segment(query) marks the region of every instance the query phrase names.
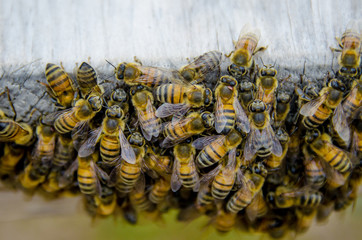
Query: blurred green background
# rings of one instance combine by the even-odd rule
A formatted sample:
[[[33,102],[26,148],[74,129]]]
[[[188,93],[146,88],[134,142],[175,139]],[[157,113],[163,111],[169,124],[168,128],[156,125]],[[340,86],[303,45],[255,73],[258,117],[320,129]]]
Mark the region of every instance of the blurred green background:
[[[175,222],[176,211],[169,212],[162,220],[155,223],[143,218],[138,225],[134,226],[127,224],[123,219],[110,217],[106,219],[99,219],[93,222],[83,210],[80,198],[73,198],[61,199],[48,202],[36,196],[30,199],[19,192],[15,193],[4,190],[0,191],[0,239],[24,239],[28,240],[43,239],[85,239],[90,240],[105,239],[109,240],[118,239],[140,239],[155,240],[186,239],[190,240],[195,239],[201,240],[206,239],[223,239],[227,240],[234,239],[269,239],[264,235],[257,235],[245,234],[239,231],[234,231],[225,235],[221,235],[215,232],[212,228],[206,226],[208,221],[205,217],[188,224]],[[297,239],[319,239],[323,238],[328,240],[339,239],[347,240],[352,239],[362,239],[362,202],[358,201],[353,212],[351,207],[344,212],[333,213],[328,222],[322,225],[315,223],[307,233],[297,236]],[[290,235],[286,238],[293,239],[294,235]]]

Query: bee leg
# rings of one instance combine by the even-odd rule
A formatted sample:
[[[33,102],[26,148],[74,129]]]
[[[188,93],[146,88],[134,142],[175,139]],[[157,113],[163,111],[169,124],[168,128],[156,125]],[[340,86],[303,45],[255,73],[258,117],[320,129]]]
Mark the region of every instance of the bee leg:
[[[64,70],[63,62],[61,60],[60,65],[60,67]]]
[[[6,86],[4,91],[1,94],[0,92],[0,96],[1,96],[6,93],[7,95],[7,96],[10,106],[11,107],[14,114],[13,119],[15,122],[17,115],[17,114],[12,101],[11,98],[9,88]]]
[[[253,55],[254,55],[259,52],[264,51],[269,47],[267,46],[263,47],[265,46],[261,47],[259,47],[254,50]]]
[[[228,59],[234,52],[235,51],[231,51],[229,54],[225,54],[225,55]]]
[[[335,38],[338,43],[338,45],[341,46],[339,47],[343,49],[343,45],[340,38],[339,37],[335,37]]]
[[[140,62],[140,58],[139,60],[135,55],[134,57],[134,61],[142,66],[143,65],[141,61]]]
[[[330,48],[333,53],[336,52],[342,52],[342,50],[340,49],[338,49],[330,47]]]

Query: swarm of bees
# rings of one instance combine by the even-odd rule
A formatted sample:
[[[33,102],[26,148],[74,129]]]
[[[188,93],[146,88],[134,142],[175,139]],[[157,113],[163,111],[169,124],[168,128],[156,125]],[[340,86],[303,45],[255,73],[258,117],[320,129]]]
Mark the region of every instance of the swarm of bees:
[[[179,209],[178,221],[190,221],[204,215],[210,217],[209,225],[224,233],[236,228],[252,232],[264,232],[277,239],[290,232],[303,233],[316,221],[325,221],[332,212],[344,209],[355,202],[361,178],[362,142],[362,91],[361,34],[349,26],[338,42],[341,49],[332,49],[333,52],[341,52],[338,57],[339,70],[333,74],[327,73],[324,79],[306,80],[303,74],[298,82],[288,78],[278,79],[276,69],[271,65],[259,67],[254,56],[267,48],[258,46],[260,32],[246,27],[240,35],[233,51],[225,57],[220,51],[210,51],[196,58],[179,70],[145,66],[137,59],[132,63],[121,63],[114,67],[115,81],[110,85],[100,83],[93,67],[84,61],[78,68],[75,81],[59,66],[48,62],[45,69],[46,83],[42,83],[58,110],[39,117],[35,126],[17,120],[9,89],[5,89],[1,95],[6,95],[14,114],[13,119],[0,111],[0,176],[4,184],[22,190],[28,194],[39,193],[50,199],[65,196],[83,195],[86,210],[92,218],[120,215],[133,225],[141,213],[157,219],[170,209]],[[227,62],[229,66],[222,70],[222,62]]]

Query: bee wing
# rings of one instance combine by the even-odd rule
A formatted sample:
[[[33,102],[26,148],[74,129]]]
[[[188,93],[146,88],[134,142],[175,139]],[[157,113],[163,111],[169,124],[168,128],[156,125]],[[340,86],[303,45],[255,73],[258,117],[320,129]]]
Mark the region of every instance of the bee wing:
[[[206,174],[205,174],[199,179],[200,183],[201,186],[208,185],[214,178],[219,172],[221,169],[221,165],[218,165],[218,166]]]
[[[85,142],[86,143],[82,144],[78,152],[78,155],[81,157],[86,157],[90,155],[94,152],[95,148],[96,145],[99,140],[102,133],[102,127],[100,127],[96,129],[91,131],[90,136]]]
[[[72,162],[72,163],[64,172],[59,178],[59,185],[61,188],[65,187],[70,184],[73,180],[74,176],[74,172],[77,170],[78,166],[78,159],[77,159]]]
[[[164,68],[158,67],[137,66],[137,67],[142,73],[142,75],[138,77],[137,82],[142,83],[146,83],[150,82],[150,79],[157,80],[158,78],[167,79],[167,81],[162,83],[172,83],[183,84],[187,84],[187,83],[183,78],[180,73],[176,70],[172,70]]]
[[[274,131],[271,126],[270,124],[266,124],[268,125],[263,129],[262,134],[262,139],[269,139],[269,141],[272,141],[272,147],[271,151],[273,155],[280,157],[282,154],[283,150],[281,145],[279,141],[276,137]]]
[[[93,161],[94,169],[98,179],[102,181],[102,183],[106,183],[105,184],[109,182],[110,178],[108,174],[101,168],[95,163]]]
[[[306,103],[302,106],[300,110],[300,114],[304,116],[310,116],[314,115],[317,110],[324,102],[328,94],[329,93],[327,93],[311,101]]]
[[[139,176],[135,185],[135,189],[137,192],[141,192],[145,191],[146,182],[144,174],[141,172],[140,176]]]
[[[197,68],[201,74],[202,75],[204,75],[212,71],[220,66],[222,58],[222,53],[219,51],[214,50],[216,51],[211,51],[204,54],[200,56],[195,58],[191,63],[184,67],[186,69],[191,67],[192,68]]]
[[[261,134],[259,130],[253,127],[252,127],[247,137],[244,148],[244,156],[245,160],[249,161],[250,160],[254,157],[258,149],[260,148],[259,143],[261,139]]]
[[[236,124],[241,128],[243,132],[248,133],[250,132],[250,124],[247,116],[240,103],[236,97],[235,96],[233,105],[235,110],[236,116]]]
[[[178,143],[179,143],[188,138],[193,135],[191,134],[193,133],[188,133],[190,132],[183,134],[183,136],[179,138],[175,139],[173,139],[169,136],[166,137],[160,145],[160,147],[164,148],[168,148],[172,147]],[[177,125],[173,125],[172,122],[168,122],[165,127],[167,127],[170,123],[173,129],[175,127],[179,128],[182,128],[189,123],[192,119],[193,118],[184,118],[177,122]]]
[[[215,128],[217,132],[217,133],[221,133],[225,127],[227,122],[227,119],[223,113],[223,104],[220,98],[218,98],[215,105]]]
[[[215,141],[223,141],[221,140],[225,139],[225,135],[214,135],[212,136],[207,136],[199,138],[194,141],[193,141],[192,145],[195,149],[200,150],[207,146],[208,145]]]
[[[89,129],[89,120],[85,121],[81,121],[77,123],[73,129],[71,134],[72,138],[73,139],[84,136],[84,135],[88,133]]]
[[[116,165],[112,170],[109,175],[109,180],[107,184],[108,186],[112,187],[116,185],[118,176],[118,171],[119,173],[120,169],[122,163],[120,163]]]
[[[193,176],[193,180],[195,183],[194,188],[193,186],[193,191],[198,193],[200,186],[199,176],[197,170],[195,170],[195,174]],[[189,163],[189,167],[192,169],[197,169],[195,164],[194,157],[193,155],[192,158]]]
[[[150,141],[151,140],[153,135],[154,135],[153,131],[158,131],[158,132],[154,134],[158,136],[160,127],[158,126],[156,126],[153,128],[152,129],[148,128],[146,124],[149,119],[148,120],[147,115],[151,117],[155,116],[155,112],[153,107],[152,102],[150,98],[148,98],[146,109],[146,111],[141,111],[137,110],[137,113],[139,121],[143,135],[147,141]]]
[[[72,113],[74,110],[74,108],[70,108],[72,109],[67,109],[59,111],[54,112],[46,115],[46,116],[43,117],[42,122],[47,125],[53,125],[55,120],[61,115],[64,114],[72,114]]]
[[[156,116],[160,118],[163,118],[171,116],[182,111],[185,114],[189,108],[189,106],[183,103],[173,104],[167,103],[163,103],[156,111]],[[186,112],[185,110],[186,108]]]
[[[131,164],[135,164],[136,162],[136,157],[133,149],[127,140],[122,130],[120,128],[119,133],[119,137],[121,149],[121,157],[127,162]]]
[[[259,207],[257,207],[263,203],[260,202],[264,201],[262,191],[259,191],[255,197],[253,199],[250,204],[246,207],[245,211],[246,215],[251,222],[254,222],[257,217],[258,213],[258,211]]]
[[[348,147],[350,143],[350,134],[351,134],[349,125],[347,121],[347,118],[343,109],[343,105],[341,104],[339,104],[335,110],[332,119],[332,121],[334,128],[337,133],[346,144]]]
[[[146,109],[147,114],[148,113],[152,115],[150,116],[156,116],[155,113],[155,109],[152,102],[150,98],[148,98]],[[161,129],[160,122],[160,120],[159,120],[154,124],[157,124],[153,127],[153,131],[152,135],[155,137],[158,137]]]
[[[357,156],[358,152],[358,145],[359,139],[357,131],[355,130],[353,133],[352,139],[351,152],[354,156]]]
[[[178,160],[176,158],[174,163],[173,170],[171,177],[171,188],[173,192],[175,192],[179,190],[182,184],[179,178],[179,172],[180,164]]]
[[[190,108],[190,105],[184,104],[183,108],[182,108],[177,112],[173,115],[172,122],[173,126],[175,124],[182,119],[182,118],[187,112]]]
[[[257,42],[259,41],[261,34],[259,29],[255,28],[254,28],[249,24],[245,24],[242,29],[239,35],[238,40],[238,41],[242,39],[243,38],[245,34],[253,34]]]

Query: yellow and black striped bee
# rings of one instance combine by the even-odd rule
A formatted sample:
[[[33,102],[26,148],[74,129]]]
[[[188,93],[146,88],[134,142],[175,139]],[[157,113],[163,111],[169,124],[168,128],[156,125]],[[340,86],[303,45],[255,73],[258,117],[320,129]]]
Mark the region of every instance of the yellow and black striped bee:
[[[315,209],[297,209],[299,208],[295,209],[295,214],[297,218],[296,223],[295,229],[297,234],[306,232],[312,225],[317,214],[317,210]]]
[[[158,108],[156,112],[156,116],[162,118],[173,116],[173,123],[174,123],[183,117],[187,112],[191,108],[195,108],[206,107],[210,105],[212,101],[212,91],[208,88],[201,85],[192,85],[188,83],[183,84],[175,83],[171,83],[169,84],[164,84],[156,88],[154,92],[155,99],[163,104]]]
[[[62,167],[66,166],[74,160],[75,151],[73,141],[71,137],[67,135],[58,135],[57,139],[57,143],[55,149],[53,163],[52,161],[53,168],[61,169]]]
[[[199,168],[205,168],[210,166],[218,162],[231,150],[236,149],[238,145],[242,142],[243,138],[243,134],[236,130],[232,130],[226,135],[220,135],[208,136],[196,139],[193,143],[193,146],[197,149],[202,149],[196,158],[196,162]]]
[[[15,168],[16,166],[23,157],[25,153],[25,149],[21,146],[13,143],[6,143],[4,146],[3,154],[0,158],[0,176],[13,175],[15,174]]]
[[[9,88],[5,86],[5,91],[3,91],[0,95],[0,96],[6,93],[7,95],[8,101],[11,108],[14,113],[13,119],[10,118],[6,116],[5,111],[4,113],[1,109],[0,112],[0,142],[14,142],[19,145],[23,145],[26,146],[32,143],[33,137],[33,132],[32,128],[29,124],[25,123],[17,123],[16,118],[17,114],[10,96]]]
[[[133,162],[130,162],[123,160],[114,168],[110,175],[112,185],[114,185],[121,197],[131,192],[133,188],[142,189],[145,187],[145,179],[142,170],[143,165],[143,161],[146,152],[145,147],[145,141],[141,134],[137,132],[131,134],[128,138],[129,143],[133,150],[135,155],[135,158]]]
[[[218,232],[221,233],[226,233],[231,231],[235,225],[236,223],[236,218],[237,214],[233,212],[230,212],[226,210],[224,210],[222,206],[219,206],[217,209],[216,215],[213,221],[213,225]]]
[[[152,88],[168,83],[173,82],[182,82],[183,80],[181,74],[176,70],[172,70],[156,67],[151,67],[143,66],[139,63],[128,63],[124,62],[119,64],[115,69],[115,75],[116,79],[120,81],[124,81],[128,85],[138,85],[140,84]]]
[[[308,145],[312,151],[325,161],[337,171],[343,174],[349,172],[352,168],[352,162],[349,156],[345,152],[334,145],[332,143],[331,137],[326,133],[321,134],[318,129],[313,129],[315,130],[310,130],[306,132],[305,141]]]
[[[346,145],[349,146],[350,138],[350,129],[347,123],[347,119],[343,109],[343,105],[340,104],[343,98],[343,95],[346,89],[345,85],[340,81],[336,79],[332,79],[328,82],[328,86],[323,88],[320,93],[320,97],[309,102],[303,105],[300,110],[300,114],[304,116],[302,121],[304,126],[308,129],[312,129],[317,127],[324,123],[329,117],[333,114],[332,120],[333,126],[338,135],[345,141]]]
[[[76,78],[79,85],[80,91],[82,95],[84,99],[92,90],[96,85],[97,87],[97,74],[94,68],[84,61],[79,67],[76,74]]]
[[[178,143],[194,135],[200,134],[206,130],[211,128],[214,124],[214,115],[211,113],[206,111],[201,113],[197,112],[191,112],[184,118],[180,120],[173,124],[172,122],[167,123],[164,127],[164,134],[165,138],[160,146],[164,148],[169,148]]]
[[[359,113],[359,117],[356,121],[355,119],[355,124],[352,140],[353,140],[351,146],[351,152],[360,159],[362,158],[362,112]]]
[[[211,52],[207,52],[196,58],[190,63],[180,69],[180,73],[184,79],[192,83],[192,84],[196,84],[201,82],[205,79],[205,75],[216,70],[220,71],[220,66],[222,58],[222,53],[218,51],[209,51]]]
[[[338,58],[338,62],[341,67],[338,72],[341,76],[346,77],[353,77],[357,75],[361,60],[361,51],[362,53],[361,44],[361,33],[359,33],[357,21],[353,20],[348,23],[346,30],[343,34],[341,39],[337,37],[336,38],[338,42],[340,49],[331,48],[332,51],[341,52]]]
[[[133,164],[137,161],[136,160],[135,154],[132,148],[128,142],[123,132],[125,127],[124,113],[121,108],[117,105],[113,105],[106,110],[105,118],[103,119],[102,126],[92,131],[89,138],[85,142],[81,147],[78,153],[80,157],[85,157],[89,155],[94,152],[97,143],[100,142],[100,155],[104,163],[108,165],[115,165],[118,160],[122,157],[126,162]]]
[[[200,185],[198,172],[195,163],[195,159],[196,151],[192,144],[190,138],[183,143],[176,145],[173,152],[175,157],[173,167],[173,172],[171,178],[171,189],[175,192],[180,189],[181,186],[193,189],[196,193],[199,189]]]
[[[149,142],[153,137],[157,138],[161,131],[161,122],[160,118],[156,117],[155,112],[157,111],[153,105],[154,101],[152,93],[144,88],[141,84],[139,86],[131,88],[130,92],[132,103],[135,108],[138,118],[138,122],[140,123],[140,127],[144,137]]]
[[[128,103],[129,97],[125,90],[122,88],[115,88],[117,89],[113,90],[110,96],[110,100],[107,103],[108,107],[109,106],[117,105],[120,106],[126,117],[129,111],[129,105]]]
[[[253,222],[258,218],[260,218],[266,215],[267,214],[269,209],[267,204],[264,198],[263,193],[262,191],[259,191],[255,196],[250,203],[245,209],[246,216],[247,216],[249,221]]]
[[[106,216],[110,215],[114,212],[117,205],[117,197],[114,190],[106,185],[101,185],[101,189],[99,194],[94,196],[97,207],[97,214],[101,215],[102,216]]]
[[[226,134],[237,125],[244,133],[249,133],[250,127],[248,119],[238,99],[237,82],[233,77],[225,75],[221,77],[219,82],[215,90],[215,97],[216,101],[215,108],[215,128],[218,133]]]
[[[314,208],[318,206],[323,200],[323,196],[321,192],[306,187],[299,189],[291,189],[290,187],[282,186],[278,186],[275,192],[269,192],[267,196],[268,203],[273,207],[282,208],[288,208],[297,206],[304,208]]]
[[[80,99],[76,101],[75,106],[70,109],[52,114],[47,115],[44,120],[45,124],[53,125],[54,123],[54,127],[60,134],[64,134],[72,132],[72,138],[76,135],[82,135],[87,128],[84,126],[87,126],[89,121],[102,109],[102,101],[101,97],[97,96],[92,96],[87,99]]]
[[[47,63],[45,70],[45,74],[48,84],[40,83],[45,86],[48,94],[53,99],[57,102],[56,106],[60,108],[67,108],[71,107],[74,99],[75,93],[76,92],[73,80],[70,77],[63,69],[63,67],[60,67],[52,63]]]
[[[169,193],[171,186],[170,181],[165,179],[161,177],[162,178],[157,179],[153,185],[152,186],[149,195],[149,199],[152,203],[157,204],[159,204],[163,202]]]
[[[145,212],[143,211],[150,212],[154,210],[155,210],[155,205],[150,201],[144,188],[137,188],[139,187],[135,188],[129,193],[129,198],[130,202],[134,209],[138,211],[139,212]]]
[[[283,150],[281,156],[271,155],[270,155],[266,158],[264,160],[265,165],[271,169],[275,169],[279,168],[287,154],[288,150],[289,136],[287,132],[282,128],[278,128],[275,133],[277,138],[281,145]]]
[[[258,52],[266,50],[267,47],[257,47],[260,37],[260,30],[251,28],[249,25],[245,25],[242,30],[239,36],[237,42],[233,45],[235,46],[235,50],[229,54],[231,62],[240,68],[244,68],[246,74],[246,70],[253,67],[255,63],[253,57]]]
[[[261,100],[267,105],[273,105],[275,100],[275,92],[278,86],[278,81],[276,77],[277,73],[276,69],[275,69],[271,66],[267,66],[265,67],[260,69],[256,81],[257,96],[256,97]]]
[[[256,154],[260,157],[267,157],[272,154],[278,157],[282,155],[283,151],[282,147],[272,128],[270,124],[270,117],[268,111],[267,105],[259,99],[255,99],[252,103],[249,104],[249,112],[250,128],[250,132],[247,137],[244,149],[244,156],[246,160],[250,160],[254,158]]]
[[[357,80],[353,81],[352,87],[350,92],[346,99],[344,100],[343,105],[344,112],[348,120],[351,120],[356,112],[361,108],[362,104],[362,76],[359,80],[355,79]]]
[[[242,80],[244,81],[241,81],[239,89],[240,89],[239,95],[239,99],[243,109],[248,109],[248,105],[255,99],[255,85],[250,81]]]
[[[313,188],[318,189],[325,185],[326,179],[326,172],[325,172],[322,164],[318,158],[311,151],[307,145],[303,145],[302,150],[304,157],[303,161],[304,167],[305,176],[306,184],[313,187]]]
[[[172,172],[172,165],[173,161],[170,155],[163,155],[160,148],[156,148],[148,147],[147,149],[147,153],[144,159],[145,166],[146,168],[145,169],[148,175],[155,179],[162,178],[168,181],[170,181]]]
[[[276,128],[283,127],[285,123],[285,121],[289,113],[290,109],[291,96],[290,95],[287,91],[283,90],[277,90],[276,99],[276,101],[274,101],[274,105],[273,109],[274,109],[272,117],[273,121],[273,126]]]

